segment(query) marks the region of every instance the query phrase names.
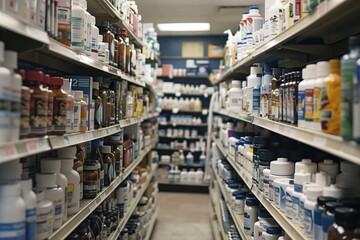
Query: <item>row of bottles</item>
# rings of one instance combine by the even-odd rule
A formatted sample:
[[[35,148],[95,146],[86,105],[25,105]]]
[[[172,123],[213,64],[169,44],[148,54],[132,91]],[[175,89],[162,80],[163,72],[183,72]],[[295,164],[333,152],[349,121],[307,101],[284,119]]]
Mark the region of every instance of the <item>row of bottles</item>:
[[[167,110],[177,109],[185,111],[201,111],[202,109],[202,103],[199,98],[184,98],[176,98],[168,97],[170,98],[165,97],[163,98],[159,98],[158,101],[158,107],[162,109]]]

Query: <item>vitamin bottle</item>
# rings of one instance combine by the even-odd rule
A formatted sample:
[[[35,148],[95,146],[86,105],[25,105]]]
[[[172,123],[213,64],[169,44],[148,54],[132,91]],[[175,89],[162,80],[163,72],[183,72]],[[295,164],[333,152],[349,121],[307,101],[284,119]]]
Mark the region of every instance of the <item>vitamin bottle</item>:
[[[36,234],[36,208],[37,202],[35,193],[32,190],[32,179],[27,179],[29,180],[22,180],[20,184],[21,184],[21,196],[23,199],[25,203],[26,211],[26,239],[33,240],[35,240]]]
[[[55,173],[37,173],[36,176],[36,187],[44,191],[45,195],[45,199],[51,201],[53,205],[53,211],[54,215],[53,222],[53,230],[56,230],[60,228],[62,224],[63,211],[64,201],[64,193],[61,187],[59,187],[56,183],[56,178],[57,178]]]
[[[103,161],[104,177],[104,184],[105,186],[109,186],[111,182],[115,179],[116,175],[115,177],[114,159],[114,155],[112,153],[111,146],[102,146],[101,149],[102,157]]]
[[[275,121],[278,121],[279,119],[279,111],[280,97],[279,93],[280,81],[280,76],[281,72],[280,69],[275,69],[277,68],[273,69],[273,77],[271,83],[271,119]]]
[[[117,28],[117,38],[119,46],[119,59],[118,68],[123,71],[125,70],[126,54],[126,45],[124,39],[125,36],[126,38],[126,33],[127,33],[125,28]]]
[[[355,73],[356,65],[356,61],[360,56],[360,34],[355,36],[350,37],[349,42],[349,48],[350,52],[342,57],[341,62],[341,108],[341,120],[340,133],[342,138],[346,140],[353,140],[353,89],[354,81],[353,77]]]
[[[98,129],[102,127],[103,123],[103,101],[101,97],[100,96],[99,86],[99,82],[93,82],[93,99],[95,102],[95,116],[94,123],[95,129]]]
[[[104,164],[100,149],[100,140],[95,140],[91,142],[91,152],[89,158],[89,159],[97,161],[100,163],[99,177],[99,190],[101,191],[104,187]]]
[[[306,235],[310,237],[313,236],[314,228],[314,210],[316,206],[317,202],[317,198],[322,195],[322,189],[318,187],[311,187],[307,189],[306,194],[306,199],[304,203],[304,213],[305,227],[305,231]]]
[[[272,75],[270,66],[267,64],[265,64],[263,73],[262,82],[260,93],[261,98],[260,101],[260,116],[264,118],[268,118],[269,116],[269,105],[270,97],[271,85]]]
[[[241,96],[240,81],[234,80],[232,80],[231,87],[232,88],[228,91],[229,107],[229,111],[236,112],[240,110],[241,109],[240,94]]]
[[[97,194],[99,187],[99,172],[98,163],[97,161],[89,160],[84,163],[84,165],[83,170],[84,168],[83,177],[84,175],[83,184],[83,197],[89,199],[95,198]]]
[[[359,227],[358,224],[358,220],[360,215],[359,210],[352,208],[344,207],[340,207],[335,209],[335,224],[333,224],[330,228],[328,232],[328,239],[331,240],[353,239],[356,239],[360,238],[360,232],[354,230]]]
[[[43,240],[48,239],[48,238],[53,232],[53,217],[54,219],[53,205],[51,201],[47,200],[45,200],[45,195],[44,191],[39,189],[35,189],[34,191],[36,195],[37,204],[36,207],[36,239],[39,240]]]
[[[82,91],[73,91],[74,97],[74,132],[78,132],[80,131],[81,113],[81,103],[83,95]]]
[[[67,93],[66,108],[66,133],[73,133],[74,131],[74,109],[75,99],[72,93],[69,79],[63,79],[64,83],[63,86],[63,90]]]
[[[72,13],[71,4],[71,0],[59,0],[57,4],[57,15],[58,33],[56,37],[57,40],[65,45],[70,47],[71,45],[71,17]]]
[[[134,114],[133,109],[133,95],[131,91],[129,91],[127,92],[126,103],[126,118],[128,119],[132,118]]]
[[[110,140],[109,142],[112,147],[112,151],[114,155],[115,161],[115,172],[118,177],[123,170],[123,150],[120,133],[118,133],[111,136],[110,135]]]
[[[315,114],[314,105],[314,82],[316,78],[316,64],[309,64],[311,65],[307,65],[307,72],[308,80],[306,88],[304,92],[305,98],[305,112],[306,128],[310,129],[314,129],[314,112]]]
[[[54,97],[53,119],[53,134],[60,135],[62,135],[66,133],[66,109],[68,94],[61,88],[64,83],[63,78],[61,77],[52,77],[51,76],[50,81],[49,89],[53,91]]]
[[[244,226],[245,234],[249,236],[252,236],[254,232],[254,225],[257,220],[258,216],[258,210],[259,202],[255,199],[247,198],[245,202],[244,217]]]
[[[294,193],[292,194],[293,208],[293,214],[292,219],[295,223],[300,224],[300,211],[301,213],[300,199],[303,192],[303,187],[304,183],[312,181],[311,180],[311,174],[302,170],[294,173]]]
[[[97,41],[98,47],[98,58],[97,58],[100,62],[105,63],[105,43],[103,41],[103,35],[98,35],[98,43]]]
[[[301,80],[301,75],[299,71],[297,71],[293,73],[293,78],[288,87],[289,87],[289,100],[288,98],[289,104],[290,116],[289,123],[297,125],[298,121],[298,110],[297,112],[298,106],[298,85],[300,84]]]
[[[84,34],[85,38],[84,41],[84,46],[85,54],[87,55],[91,55],[91,19],[91,15],[87,10],[87,0],[80,0],[80,4],[85,11],[84,28]]]
[[[71,17],[71,48],[78,52],[84,52],[85,48],[85,41],[84,43],[85,35],[85,10],[80,3],[82,1],[80,0],[73,0],[72,2]]]
[[[23,86],[21,88],[21,107],[20,105],[21,111],[20,130],[20,138],[22,139],[27,138],[30,131],[30,106],[31,92],[29,87]],[[25,70],[21,69],[16,71],[22,77],[20,78],[25,79],[26,74]]]
[[[98,48],[99,50],[98,44],[99,28],[95,26],[96,22],[96,18],[93,16],[91,16],[91,55],[94,59],[98,59]]]
[[[307,87],[308,81],[308,76],[307,65],[302,71],[302,73],[303,81],[300,82],[298,86],[297,103],[297,116],[298,126],[304,128],[306,127],[305,115],[306,113],[305,106],[305,91]]]
[[[20,183],[4,183],[0,184],[0,220],[0,228],[2,229],[0,232],[0,238],[7,239],[26,239],[26,206],[24,201],[21,197],[21,188]]]
[[[62,159],[61,162],[61,173],[65,175],[66,176],[68,185],[67,186],[67,213],[68,215],[72,215],[78,212],[79,211],[80,203],[80,176],[78,172],[74,170],[73,169],[73,160],[72,158],[70,159]]]
[[[102,22],[100,26],[99,27],[99,32],[102,36],[103,34],[103,41],[107,43],[108,44],[109,54],[109,64],[112,65],[113,65],[114,54],[113,56],[114,50],[113,41],[114,37],[113,33],[110,30],[110,23],[108,22]]]
[[[324,82],[325,78],[329,76],[329,63],[326,61],[321,61],[317,63],[317,67],[316,80],[314,81],[313,90],[314,112],[313,125],[313,129],[317,131],[321,131],[322,130],[321,123],[321,110],[322,96],[321,91],[324,86]]]
[[[61,161],[57,159],[54,159],[48,158],[46,159],[42,159],[40,163],[41,171],[41,173],[55,173],[56,175],[56,184],[61,187],[64,194],[64,200],[62,210],[63,216],[61,221],[65,222],[67,218],[67,191],[68,181],[65,175],[60,172],[61,166]]]
[[[20,126],[21,104],[21,96],[22,76],[15,72],[18,66],[17,63],[17,52],[11,51],[6,50],[4,55],[6,60],[4,63],[4,67],[8,68],[11,72],[11,76],[10,80],[11,82],[9,90],[10,90],[10,117],[11,115],[9,140],[12,141],[18,140],[20,135]]]
[[[30,130],[29,137],[40,137],[46,135],[47,129],[47,92],[39,87],[43,81],[43,73],[40,71],[27,71],[25,79],[23,82],[23,84],[31,89],[30,110]]]
[[[49,89],[50,79],[50,75],[46,74],[44,74],[44,77],[43,86],[47,93],[47,133],[48,135],[52,134],[53,130],[53,118],[54,100],[54,96],[53,91]]]

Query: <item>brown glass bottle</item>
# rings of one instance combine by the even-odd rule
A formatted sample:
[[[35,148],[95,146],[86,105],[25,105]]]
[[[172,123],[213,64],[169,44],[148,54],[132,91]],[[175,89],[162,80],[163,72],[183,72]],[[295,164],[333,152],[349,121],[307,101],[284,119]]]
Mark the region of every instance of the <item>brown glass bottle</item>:
[[[54,99],[54,95],[53,91],[49,88],[50,80],[50,76],[47,74],[45,74],[44,77],[43,86],[46,90],[48,94],[47,95],[47,133],[48,135],[52,134],[53,130],[53,115]]]
[[[109,94],[108,90],[108,83],[105,82],[105,79],[101,78],[100,81],[100,96],[102,100],[103,112],[103,122],[102,126],[105,127],[111,126],[110,125],[110,106],[108,102],[109,97],[108,94]]]
[[[103,124],[103,110],[104,112],[103,106],[103,102],[101,96],[100,98],[99,82],[93,82],[93,95],[92,97],[95,102],[95,106],[94,121],[94,128],[97,129],[101,128]]]
[[[115,67],[119,66],[118,65],[119,59],[119,48],[118,41],[116,37],[116,29],[115,27],[111,27],[111,31],[114,36],[113,43],[113,61],[112,65]]]
[[[27,86],[22,86],[21,91],[21,115],[20,134],[20,138],[22,139],[27,138],[30,130],[30,105],[31,93],[30,88],[26,87]],[[26,75],[26,71],[22,69],[18,69],[17,71],[16,69],[16,73],[20,74],[23,80],[25,79]]]
[[[358,218],[359,220],[360,215],[359,211],[353,208],[344,207],[340,207],[335,209],[335,222],[330,228],[328,232],[328,240],[337,240],[358,239],[360,238],[360,234],[355,229],[359,227]]]
[[[122,28],[117,28],[116,32],[116,36],[115,37],[117,38],[119,47],[119,57],[118,68],[123,71],[125,70],[126,51],[126,45],[123,36],[123,32],[125,31],[126,33],[126,29]]]
[[[114,38],[114,34],[111,32],[110,27],[110,23],[105,21],[104,23],[103,21],[99,27],[99,34],[103,35],[103,41],[108,43],[109,49],[109,64],[112,65],[113,65],[114,61],[114,44],[113,42]]]
[[[129,74],[131,73],[131,50],[129,40],[129,39],[126,35],[125,39],[126,51],[126,57],[125,68],[125,72]]]
[[[101,149],[102,156],[103,160],[104,176],[104,184],[105,186],[109,186],[112,181],[113,181],[115,177],[114,162],[114,156],[112,153],[111,146],[102,146]]]
[[[64,82],[62,77],[50,77],[49,89],[52,90],[54,95],[53,102],[54,107],[53,108],[53,130],[52,134],[58,135],[62,135],[66,133],[66,113],[67,93],[61,88]]]

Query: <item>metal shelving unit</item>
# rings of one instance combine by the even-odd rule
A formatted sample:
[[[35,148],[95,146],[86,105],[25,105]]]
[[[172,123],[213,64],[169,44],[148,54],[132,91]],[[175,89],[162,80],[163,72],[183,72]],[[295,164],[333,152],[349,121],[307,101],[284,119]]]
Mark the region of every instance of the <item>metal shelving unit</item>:
[[[170,136],[171,137],[167,136],[163,136],[159,135],[159,138],[175,139],[182,139],[193,140],[197,140],[204,139],[206,138],[205,136],[193,137],[184,137]]]
[[[156,207],[156,209],[152,214],[152,216],[149,222],[149,224],[144,240],[150,240],[151,238],[152,233],[154,229],[156,223],[157,217],[159,213],[159,207]]]
[[[213,227],[213,231],[216,231],[214,235],[216,236],[219,235],[219,239],[226,240],[228,239],[228,237],[226,233],[224,231],[222,224],[222,220],[221,218],[219,202],[217,194],[213,191],[216,191],[210,188],[209,193],[210,193],[211,203],[210,209],[211,215],[212,218],[216,218],[211,220],[215,226]]]
[[[178,126],[193,127],[206,127],[209,126],[205,123],[199,124],[191,124],[179,123],[165,122],[167,123],[161,122],[158,124],[161,126],[171,126],[175,127]]]
[[[206,166],[199,164],[193,164],[189,165],[185,164],[181,164],[167,163],[159,162],[159,164],[158,162],[159,166],[171,166],[169,165],[179,166],[181,168],[203,168]]]
[[[246,115],[229,111],[224,109],[214,109],[213,112],[224,116],[239,120],[250,123],[254,122],[253,121],[253,117]]]
[[[207,93],[190,93],[174,92],[163,92],[163,95],[168,96],[185,97],[204,97],[206,98],[213,94]]]

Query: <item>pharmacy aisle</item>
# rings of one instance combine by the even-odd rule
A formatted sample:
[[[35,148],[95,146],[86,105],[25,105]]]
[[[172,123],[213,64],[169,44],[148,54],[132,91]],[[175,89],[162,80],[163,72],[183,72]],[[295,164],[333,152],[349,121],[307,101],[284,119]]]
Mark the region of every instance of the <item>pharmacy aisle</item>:
[[[158,218],[151,240],[208,240],[212,239],[212,230],[211,230],[209,209],[210,199],[209,195],[205,194],[185,193],[176,193],[160,192],[158,195],[158,203],[161,208],[159,212]]]

